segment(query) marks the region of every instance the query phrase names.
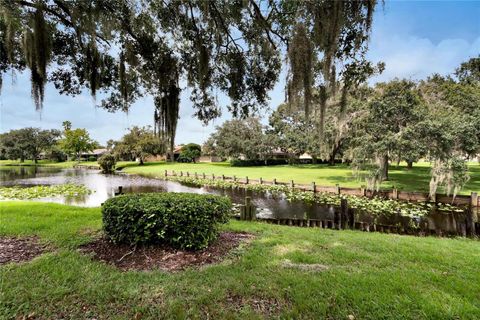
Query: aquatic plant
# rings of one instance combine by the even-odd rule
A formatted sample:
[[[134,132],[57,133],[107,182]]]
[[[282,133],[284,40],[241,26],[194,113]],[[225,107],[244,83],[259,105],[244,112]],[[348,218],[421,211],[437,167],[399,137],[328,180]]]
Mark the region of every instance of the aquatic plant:
[[[23,200],[45,198],[51,197],[64,196],[70,197],[83,195],[87,195],[93,192],[84,185],[66,184],[62,185],[48,185],[46,186],[42,185],[30,187],[22,187],[18,186],[8,187],[0,187],[0,200],[10,200],[8,199]]]
[[[377,196],[371,198],[362,196],[358,196],[320,192],[314,193],[310,191],[303,191],[294,189],[287,185],[245,184],[234,181],[217,180],[180,176],[161,177],[167,180],[174,181],[197,187],[209,187],[221,189],[233,189],[240,188],[248,191],[257,192],[267,192],[275,196],[283,197],[289,201],[302,201],[308,203],[312,203],[337,206],[340,206],[341,200],[346,199],[349,207],[353,208],[360,212],[362,212],[376,216],[382,215],[387,216],[397,214],[410,217],[421,217],[429,214],[434,208],[438,211],[451,212],[463,212],[464,208],[442,203],[417,202],[413,202],[382,198]]]

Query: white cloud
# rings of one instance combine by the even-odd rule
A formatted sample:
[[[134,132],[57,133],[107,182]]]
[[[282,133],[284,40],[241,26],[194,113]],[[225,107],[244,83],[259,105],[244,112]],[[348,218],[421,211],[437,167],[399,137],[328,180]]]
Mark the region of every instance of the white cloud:
[[[435,73],[446,75],[453,72],[460,63],[467,60],[472,57],[477,56],[480,52],[480,37],[473,42],[469,42],[463,39],[445,39],[436,44],[428,39],[404,35],[401,36],[396,35],[388,37],[373,37],[368,57],[373,61],[382,61],[386,63],[386,68],[383,74],[371,80],[372,82],[383,81],[387,81],[396,77],[401,78],[408,78],[416,80],[425,78]]]

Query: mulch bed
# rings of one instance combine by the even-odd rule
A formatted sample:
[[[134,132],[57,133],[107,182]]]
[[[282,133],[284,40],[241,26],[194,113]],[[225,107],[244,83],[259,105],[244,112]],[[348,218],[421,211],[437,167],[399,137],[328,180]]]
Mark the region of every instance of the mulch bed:
[[[39,243],[37,237],[0,237],[0,266],[11,262],[18,263],[28,261],[42,254],[48,250],[47,246]]]
[[[251,239],[253,235],[245,233],[222,232],[215,242],[206,249],[198,251],[191,251],[177,250],[166,246],[154,245],[138,247],[135,249],[127,245],[115,245],[103,238],[97,240],[81,247],[80,251],[84,253],[92,254],[94,259],[113,265],[123,270],[148,270],[159,269],[165,271],[177,271],[194,266],[200,266],[215,263],[220,261],[231,251],[239,246],[241,242]]]

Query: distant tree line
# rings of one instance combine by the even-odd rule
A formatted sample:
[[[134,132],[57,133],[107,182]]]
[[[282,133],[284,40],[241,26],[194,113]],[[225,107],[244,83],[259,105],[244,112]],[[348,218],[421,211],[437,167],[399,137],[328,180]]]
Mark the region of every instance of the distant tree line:
[[[64,130],[53,129],[47,130],[30,127],[12,130],[0,134],[0,159],[19,160],[21,163],[28,159],[36,163],[41,158],[59,162],[67,160],[67,156],[73,159],[79,160],[82,153],[88,152],[100,146],[99,143],[90,138],[88,131],[80,128],[74,129],[68,120],[63,123]]]
[[[280,151],[294,164],[303,153],[309,154],[314,162],[319,159],[334,165],[337,159],[351,163],[356,173],[372,188],[377,188],[380,182],[388,179],[388,171],[390,164],[405,161],[410,169],[416,161],[424,159],[432,163],[430,191],[433,196],[439,186],[444,186],[448,192],[456,193],[469,179],[466,161],[477,157],[480,153],[480,56],[461,64],[452,75],[444,76],[436,74],[421,81],[398,79],[370,86],[361,82],[346,93],[340,90],[336,96],[331,96],[324,114],[306,112],[290,103],[281,104],[269,117],[268,124],[263,125],[260,118],[233,119],[219,126],[206,142],[203,148],[211,154],[233,159],[266,160]],[[322,117],[324,122],[323,132],[320,139],[317,131]],[[313,98],[318,93],[312,92]]]

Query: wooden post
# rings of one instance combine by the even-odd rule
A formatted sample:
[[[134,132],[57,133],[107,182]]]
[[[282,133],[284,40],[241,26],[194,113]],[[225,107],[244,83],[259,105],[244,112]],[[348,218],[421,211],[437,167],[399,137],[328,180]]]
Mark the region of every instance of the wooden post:
[[[479,201],[477,192],[471,192],[471,197],[470,202],[471,210],[473,218],[473,221],[478,222],[480,222],[480,218],[479,213],[480,207],[477,205],[479,205],[478,201]]]
[[[316,192],[316,183],[314,182],[312,182],[312,190],[315,194]]]
[[[202,173],[203,179],[206,179],[206,177],[205,173]]]
[[[262,184],[263,184],[263,180],[261,176],[259,179],[259,183]]]
[[[398,189],[394,186],[392,191],[393,193],[392,198],[394,199],[398,199]]]
[[[361,194],[362,196],[366,196],[366,188],[363,184],[361,187]]]
[[[172,172],[172,176],[176,176],[176,173],[173,169]]]
[[[273,185],[276,185],[277,183],[276,178],[274,178],[273,181]]]
[[[336,192],[339,196],[341,194],[341,190],[339,184],[336,184]]]
[[[225,178],[225,175],[222,174],[222,179],[224,182]]]
[[[167,177],[168,176],[168,172],[166,169],[164,172],[164,176]]]
[[[292,179],[290,184],[292,189],[294,188],[295,184],[294,183],[294,179],[293,181]]]
[[[251,204],[251,197],[247,197],[249,196],[245,197],[245,205],[240,208],[244,209],[243,216],[244,216],[244,220],[256,220],[256,211],[255,207]]]
[[[183,171],[180,171],[180,176],[183,177]]]
[[[191,176],[190,175],[188,171],[186,173],[187,177]]]
[[[212,179],[215,180],[215,176],[216,175],[212,174]]]
[[[233,179],[233,181],[236,182],[236,176],[234,174]]]
[[[346,229],[348,213],[348,203],[346,199],[342,198],[341,200],[341,204],[340,213],[341,211],[339,225],[340,229]]]
[[[195,174],[195,179],[198,179],[198,175],[196,171]]]
[[[246,178],[245,183],[248,184],[249,184],[249,179],[247,175]]]

